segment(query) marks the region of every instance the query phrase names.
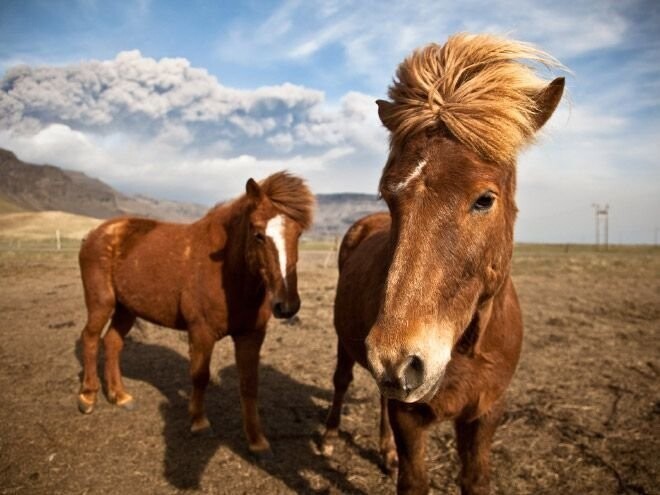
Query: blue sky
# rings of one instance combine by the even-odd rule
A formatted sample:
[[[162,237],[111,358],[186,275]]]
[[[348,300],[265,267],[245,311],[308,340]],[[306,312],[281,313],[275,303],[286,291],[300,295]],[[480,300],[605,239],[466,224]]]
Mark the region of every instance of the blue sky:
[[[520,155],[518,197],[520,212],[516,235],[520,241],[591,242],[593,237],[592,202],[611,204],[611,239],[615,242],[653,242],[654,230],[660,226],[660,163],[660,3],[636,1],[452,2],[302,1],[276,2],[58,1],[1,1],[0,8],[0,146],[14,150],[22,159],[80,170],[104,180],[121,190],[209,204],[239,194],[248,176],[262,177],[283,167],[307,177],[315,192],[374,192],[387,150],[387,136],[378,121],[373,100],[384,97],[397,65],[413,48],[432,41],[441,42],[456,31],[489,32],[532,42],[558,58],[572,73],[567,76],[568,96],[537,144]]]

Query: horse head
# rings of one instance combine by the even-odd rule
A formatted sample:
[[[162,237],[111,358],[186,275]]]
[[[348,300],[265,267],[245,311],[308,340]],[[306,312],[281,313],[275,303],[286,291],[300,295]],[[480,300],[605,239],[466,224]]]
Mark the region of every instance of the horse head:
[[[259,272],[270,296],[273,315],[277,318],[290,318],[296,314],[300,307],[300,299],[297,286],[297,269],[299,240],[302,233],[311,223],[311,211],[313,203],[313,196],[302,180],[285,172],[279,172],[258,183],[250,178],[246,184],[246,195],[251,205],[249,215],[246,251],[249,265],[253,272]]]

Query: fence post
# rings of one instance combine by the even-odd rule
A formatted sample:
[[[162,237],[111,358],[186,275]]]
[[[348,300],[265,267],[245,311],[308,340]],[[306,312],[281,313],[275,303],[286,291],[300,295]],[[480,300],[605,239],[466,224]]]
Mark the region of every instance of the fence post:
[[[56,239],[57,249],[58,251],[61,250],[61,242],[60,231],[58,228],[56,231]]]

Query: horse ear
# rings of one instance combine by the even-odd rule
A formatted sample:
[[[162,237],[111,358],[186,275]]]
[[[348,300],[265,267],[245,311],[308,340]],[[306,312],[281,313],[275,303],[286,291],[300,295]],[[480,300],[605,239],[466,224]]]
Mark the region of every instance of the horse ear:
[[[381,121],[386,128],[392,132],[393,131],[392,120],[392,115],[395,107],[394,103],[384,100],[379,99],[375,101],[378,106],[378,114]]]
[[[251,177],[246,183],[246,192],[247,196],[255,200],[261,199],[263,193],[258,183]]]
[[[535,128],[537,131],[544,125],[554,112],[563,94],[565,83],[565,77],[558,77],[548,84],[536,97],[536,105],[538,110],[534,117],[535,121]]]

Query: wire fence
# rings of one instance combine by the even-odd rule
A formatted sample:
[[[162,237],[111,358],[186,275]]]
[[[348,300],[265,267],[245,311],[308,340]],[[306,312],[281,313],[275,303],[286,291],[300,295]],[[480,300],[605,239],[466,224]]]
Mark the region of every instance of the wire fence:
[[[42,236],[38,237],[8,237],[0,235],[0,252],[15,251],[31,251],[40,252],[61,251],[65,252],[70,251],[79,251],[82,240],[77,238],[57,237],[55,234],[51,237]],[[300,249],[307,251],[328,251],[333,252],[338,250],[338,242],[336,238],[305,238],[301,240]]]
[[[607,247],[590,244],[560,243],[515,243],[515,254],[532,255],[551,252],[558,253],[602,252],[612,252],[612,253],[629,251],[642,252],[660,252],[660,246],[647,244],[643,245],[631,245],[611,244]],[[55,251],[70,252],[77,252],[80,248],[82,240],[78,238],[58,237],[55,233],[49,237],[7,237],[0,235],[0,252],[16,251],[25,252],[51,252]],[[301,238],[300,251],[327,251],[334,254],[338,251],[341,238],[338,236],[333,237],[313,238]]]
[[[0,237],[0,251],[6,252],[9,251],[33,251],[37,252],[52,251],[78,251],[81,243],[81,239],[61,238],[60,236],[59,241],[55,236],[51,239],[45,238],[8,238]]]

